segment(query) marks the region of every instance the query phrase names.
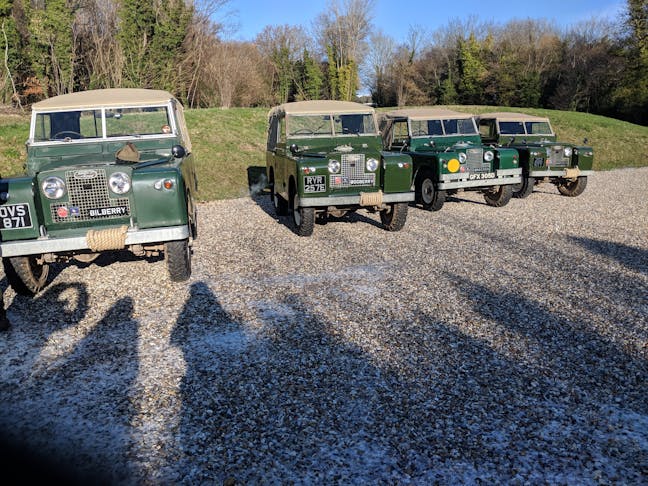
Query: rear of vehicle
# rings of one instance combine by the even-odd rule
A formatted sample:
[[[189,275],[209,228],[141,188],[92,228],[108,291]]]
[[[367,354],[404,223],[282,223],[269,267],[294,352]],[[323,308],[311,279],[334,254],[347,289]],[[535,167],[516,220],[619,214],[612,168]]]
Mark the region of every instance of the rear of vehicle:
[[[7,275],[17,292],[29,295],[37,292],[46,284],[49,263],[73,259],[90,262],[105,251],[129,250],[139,256],[151,256],[164,252],[172,281],[186,280],[190,275],[190,244],[195,234],[196,221],[193,195],[196,185],[193,157],[180,104],[167,93],[145,90],[102,90],[54,98],[34,105],[28,151],[27,176],[4,180],[0,184],[0,214],[15,214],[14,218],[3,218],[1,228],[3,241],[0,250]]]
[[[342,216],[348,212],[362,208],[371,212],[379,212],[385,229],[395,231],[404,227],[407,211],[407,203],[415,197],[411,190],[412,170],[411,158],[406,155],[382,153],[373,110],[361,104],[329,101],[287,103],[270,112],[267,159],[268,178],[275,207],[279,214],[291,213],[297,234],[304,236],[311,235],[317,217],[324,223],[329,216]]]
[[[592,174],[593,158],[593,148],[588,146],[576,146],[570,143],[558,142],[549,120],[550,119],[517,113],[494,113],[480,115],[480,130],[483,140],[501,146],[516,148],[520,155],[520,164],[523,171],[522,180],[515,188],[514,197],[523,198],[530,195],[535,185],[544,182],[550,182],[556,185],[562,194],[573,197],[582,194],[587,184],[587,177]]]

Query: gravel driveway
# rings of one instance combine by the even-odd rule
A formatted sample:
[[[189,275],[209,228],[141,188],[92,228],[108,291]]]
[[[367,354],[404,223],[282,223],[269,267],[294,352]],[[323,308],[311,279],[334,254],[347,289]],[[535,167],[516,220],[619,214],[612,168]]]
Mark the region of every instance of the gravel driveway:
[[[304,484],[410,484],[457,483],[646,484],[648,464],[648,168],[595,173],[582,197],[568,198],[546,183],[527,199],[511,201],[505,208],[489,208],[478,193],[463,193],[435,213],[411,207],[404,231],[392,234],[381,229],[378,216],[363,212],[316,227],[312,238],[300,238],[290,231],[288,218],[277,219],[267,197],[235,199],[200,205],[200,236],[194,248],[193,276],[187,284],[169,283],[164,260],[101,257],[93,264],[58,265],[47,289],[33,300],[15,296],[0,272],[0,284],[13,328],[0,335],[0,432],[8,444],[23,445],[34,454],[27,474],[73,474],[78,480],[125,484]]]

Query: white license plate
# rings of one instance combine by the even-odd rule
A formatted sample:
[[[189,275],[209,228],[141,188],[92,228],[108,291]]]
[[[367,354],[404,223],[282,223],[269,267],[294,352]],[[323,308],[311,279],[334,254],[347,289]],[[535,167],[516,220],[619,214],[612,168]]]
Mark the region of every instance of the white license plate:
[[[309,193],[326,192],[326,185],[325,176],[320,175],[318,176],[304,176],[304,193]]]

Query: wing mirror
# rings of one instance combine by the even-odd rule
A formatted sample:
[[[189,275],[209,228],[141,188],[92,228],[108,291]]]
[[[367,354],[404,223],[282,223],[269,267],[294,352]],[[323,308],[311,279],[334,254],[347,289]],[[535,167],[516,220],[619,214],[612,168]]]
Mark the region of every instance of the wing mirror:
[[[293,143],[294,144],[291,144],[289,148],[290,152],[294,155],[298,155],[299,153],[299,148],[297,144]]]
[[[182,158],[186,155],[186,151],[184,147],[180,145],[174,145],[172,148],[172,155],[176,158]]]

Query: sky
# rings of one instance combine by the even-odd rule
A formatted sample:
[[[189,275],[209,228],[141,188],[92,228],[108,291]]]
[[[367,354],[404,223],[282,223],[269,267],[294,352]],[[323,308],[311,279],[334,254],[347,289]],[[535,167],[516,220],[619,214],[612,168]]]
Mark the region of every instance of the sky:
[[[374,0],[373,23],[376,29],[381,30],[399,42],[405,41],[409,26],[424,26],[430,33],[443,26],[453,19],[465,19],[475,15],[480,21],[495,21],[502,24],[511,19],[541,18],[555,21],[559,27],[567,26],[593,18],[617,18],[627,2],[623,0],[537,0],[533,1],[471,0],[446,1],[432,0]],[[329,0],[231,0],[218,16],[230,25],[228,37],[239,40],[252,40],[268,25],[300,25],[309,30],[315,18],[327,8]],[[484,10],[484,5],[489,5],[489,13]]]

